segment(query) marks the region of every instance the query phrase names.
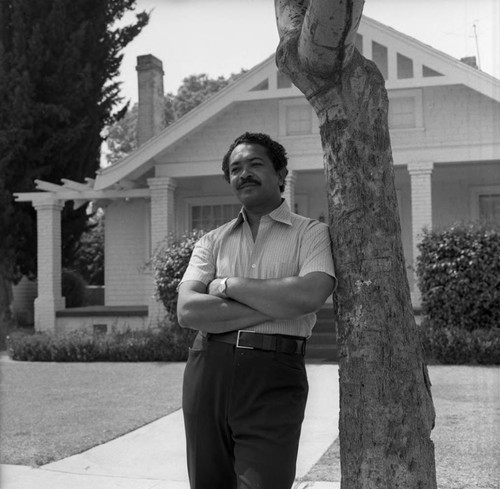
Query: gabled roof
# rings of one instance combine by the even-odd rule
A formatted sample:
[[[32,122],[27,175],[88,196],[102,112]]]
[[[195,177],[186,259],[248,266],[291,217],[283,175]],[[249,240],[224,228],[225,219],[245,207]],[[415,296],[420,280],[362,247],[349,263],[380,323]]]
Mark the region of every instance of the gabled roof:
[[[375,61],[386,79],[387,90],[449,85],[464,85],[500,103],[500,81],[495,78],[396,30],[367,17],[363,17],[358,30],[357,47],[367,58]],[[241,101],[297,97],[303,97],[302,93],[277,71],[273,54],[248,72],[161,132],[119,163],[98,172],[95,183],[95,190],[106,189],[124,180],[133,180],[150,170],[157,162],[156,158],[188,135],[234,103]]]

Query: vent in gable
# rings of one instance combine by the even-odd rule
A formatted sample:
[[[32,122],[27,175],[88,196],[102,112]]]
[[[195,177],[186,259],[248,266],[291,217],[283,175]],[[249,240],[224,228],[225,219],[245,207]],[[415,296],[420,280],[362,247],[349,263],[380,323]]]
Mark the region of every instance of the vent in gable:
[[[284,74],[278,71],[277,76],[277,88],[279,89],[290,88],[292,87],[292,83],[290,79]]]
[[[414,76],[413,64],[413,60],[397,52],[397,79],[404,79],[413,78]]]
[[[387,47],[380,44],[372,40],[372,59],[375,63],[386,81],[388,78],[388,51]]]
[[[436,71],[424,65],[423,64],[422,75],[423,77],[427,77],[444,76],[443,74]]]
[[[357,33],[355,37],[355,46],[359,53],[363,54],[363,37],[361,34]]]
[[[269,80],[267,79],[265,79],[249,91],[259,91],[268,90],[269,88]]]

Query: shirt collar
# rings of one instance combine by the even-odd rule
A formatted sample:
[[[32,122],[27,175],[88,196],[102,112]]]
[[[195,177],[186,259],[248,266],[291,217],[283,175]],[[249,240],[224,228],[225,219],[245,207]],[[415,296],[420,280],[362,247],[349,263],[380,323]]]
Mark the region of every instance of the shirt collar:
[[[292,225],[291,216],[291,212],[289,207],[285,199],[282,199],[282,203],[275,209],[267,215],[270,219],[290,226]],[[231,230],[233,230],[245,221],[247,221],[246,214],[244,208],[242,208]]]

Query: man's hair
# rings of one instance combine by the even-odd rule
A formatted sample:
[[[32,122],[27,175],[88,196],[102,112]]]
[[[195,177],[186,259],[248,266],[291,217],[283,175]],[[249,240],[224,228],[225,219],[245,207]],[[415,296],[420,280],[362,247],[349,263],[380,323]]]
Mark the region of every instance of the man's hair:
[[[246,143],[251,144],[257,144],[265,148],[276,172],[282,174],[284,182],[288,173],[287,165],[288,160],[285,148],[279,143],[271,139],[269,135],[261,133],[256,133],[246,132],[235,139],[224,156],[222,162],[222,170],[226,181],[230,182],[229,171],[229,163],[230,157],[233,151],[238,145]],[[285,182],[280,187],[280,192],[283,193],[285,186]]]

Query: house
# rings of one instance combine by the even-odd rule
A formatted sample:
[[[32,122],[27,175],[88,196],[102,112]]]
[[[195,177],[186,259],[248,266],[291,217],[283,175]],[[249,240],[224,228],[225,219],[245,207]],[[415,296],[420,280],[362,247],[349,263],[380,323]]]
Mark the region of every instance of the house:
[[[116,165],[104,169],[85,183],[63,180],[62,185],[38,181],[38,193],[18,194],[18,201],[32,201],[38,215],[38,296],[35,302],[35,325],[38,330],[54,329],[64,331],[84,326],[96,330],[129,327],[141,328],[156,322],[163,312],[153,297],[153,273],[145,265],[158,244],[170,233],[180,235],[195,227],[213,227],[231,218],[240,208],[222,177],[221,159],[231,141],[246,130],[264,132],[279,140],[289,152],[289,175],[284,196],[297,213],[327,221],[327,200],[324,183],[322,151],[315,114],[301,93],[276,68],[273,55],[166,129],[160,130],[161,115],[159,101],[163,95],[162,62],[150,55],[138,57],[139,100],[139,149]],[[419,297],[412,269],[422,228],[447,226],[458,220],[489,218],[500,220],[500,81],[469,65],[365,16],[357,34],[357,48],[368,58],[376,62],[386,80],[390,103],[389,119],[403,242],[413,303],[418,307]],[[106,209],[105,263],[105,307],[81,310],[65,309],[60,282],[60,209],[67,199],[80,206],[93,199]]]

